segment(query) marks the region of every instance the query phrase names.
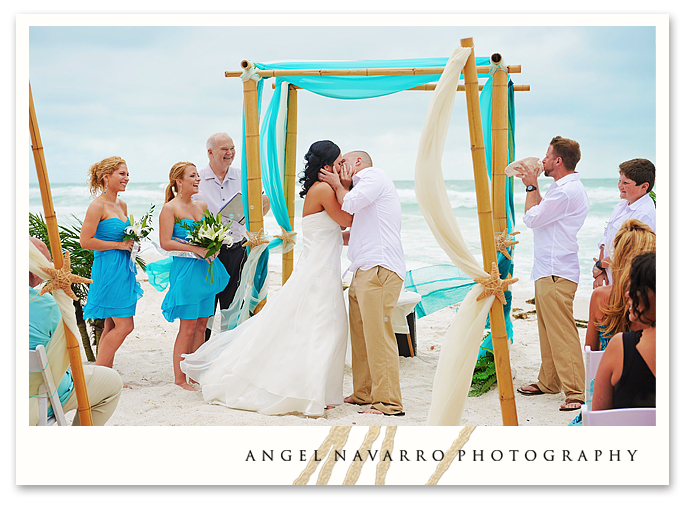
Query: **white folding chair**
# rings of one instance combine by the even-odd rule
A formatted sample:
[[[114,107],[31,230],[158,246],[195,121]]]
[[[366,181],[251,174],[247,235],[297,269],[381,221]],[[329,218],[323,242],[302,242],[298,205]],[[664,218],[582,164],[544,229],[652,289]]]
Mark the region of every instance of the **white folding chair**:
[[[591,385],[596,376],[598,366],[605,351],[591,351],[590,346],[586,346],[585,349],[585,393],[585,401],[590,407],[591,403],[593,390]]]
[[[41,372],[43,381],[39,386],[38,390],[39,412],[39,418],[38,425],[41,426],[51,425],[56,422],[60,426],[66,426],[67,423],[53,379],[44,346],[39,344],[35,350],[29,350],[29,368],[30,372]],[[53,416],[48,419],[47,412],[48,408],[46,404],[50,401],[53,412]]]
[[[629,408],[592,411],[588,405],[584,404],[581,411],[582,415],[582,426],[656,426],[656,408]]]

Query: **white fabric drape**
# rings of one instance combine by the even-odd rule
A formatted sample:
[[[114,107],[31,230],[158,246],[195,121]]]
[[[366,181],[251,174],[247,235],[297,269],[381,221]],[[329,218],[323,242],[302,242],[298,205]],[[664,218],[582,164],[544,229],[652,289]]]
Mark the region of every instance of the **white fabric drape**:
[[[460,75],[471,52],[470,48],[457,47],[450,58],[431,99],[421,137],[415,171],[415,192],[420,209],[438,243],[456,266],[471,278],[489,277],[466,246],[452,210],[442,173],[441,160]],[[467,294],[443,340],[433,385],[432,400],[426,425],[460,425],[486,321],[494,296],[487,297],[479,302],[475,300],[484,288],[478,284]]]
[[[51,339],[46,351],[55,386],[59,385],[70,364],[64,327],[66,324],[75,337],[79,335],[72,299],[60,289],[50,292],[57,304],[61,312],[63,325],[59,324]],[[54,268],[53,264],[43,255],[33,243],[29,240],[29,271],[45,280],[49,278],[42,268]],[[29,378],[30,412],[30,425],[36,425],[38,421],[38,401],[37,394],[39,385],[42,381],[41,372],[33,372]]]

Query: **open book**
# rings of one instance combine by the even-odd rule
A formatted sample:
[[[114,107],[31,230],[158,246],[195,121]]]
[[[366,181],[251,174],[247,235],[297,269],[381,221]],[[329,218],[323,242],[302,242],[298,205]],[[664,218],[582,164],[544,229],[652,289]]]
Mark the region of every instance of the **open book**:
[[[234,197],[229,200],[227,204],[220,209],[219,213],[223,216],[242,225],[245,223],[245,218],[243,208],[242,193],[237,193]]]

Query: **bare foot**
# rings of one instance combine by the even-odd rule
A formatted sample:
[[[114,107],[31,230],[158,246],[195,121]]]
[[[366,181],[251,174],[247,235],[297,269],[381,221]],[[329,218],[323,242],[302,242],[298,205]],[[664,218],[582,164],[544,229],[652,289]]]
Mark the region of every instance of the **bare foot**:
[[[356,401],[351,397],[353,396],[348,396],[344,398],[344,403],[348,404],[361,405],[370,404],[368,403],[360,403]]]
[[[337,407],[333,405],[330,405],[326,406],[326,408],[327,410],[336,408]]]
[[[364,410],[359,413],[363,414],[370,414],[383,415],[384,413],[376,409],[371,407],[371,408],[364,409]]]
[[[195,391],[195,390],[192,386],[187,383],[177,383],[175,384],[186,390],[191,391]]]

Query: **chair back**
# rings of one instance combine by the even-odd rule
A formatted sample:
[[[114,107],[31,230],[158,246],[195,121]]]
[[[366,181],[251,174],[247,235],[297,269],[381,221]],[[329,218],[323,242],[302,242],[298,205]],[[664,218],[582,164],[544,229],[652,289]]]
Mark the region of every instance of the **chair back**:
[[[43,426],[51,424],[55,422],[60,426],[66,426],[67,424],[50,368],[46,352],[43,345],[38,345],[35,350],[29,350],[29,373],[40,372],[42,380],[37,392],[39,411],[38,425]],[[53,410],[53,416],[49,418],[47,415],[47,403],[50,402]]]
[[[592,399],[593,389],[592,383],[596,376],[598,366],[605,351],[591,351],[590,346],[585,346],[585,401],[590,407],[590,404]]]
[[[656,408],[631,408],[591,411],[589,405],[585,404],[582,407],[582,426],[656,426]]]

